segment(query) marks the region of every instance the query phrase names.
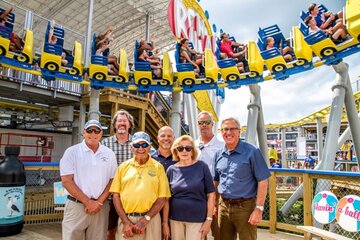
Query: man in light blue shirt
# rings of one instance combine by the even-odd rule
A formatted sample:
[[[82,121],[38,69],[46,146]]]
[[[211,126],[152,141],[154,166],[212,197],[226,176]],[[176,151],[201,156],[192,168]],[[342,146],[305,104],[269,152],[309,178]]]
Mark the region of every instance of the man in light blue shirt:
[[[214,178],[214,182],[218,192],[221,197],[219,203],[219,216],[220,234],[222,240],[232,240],[238,237],[241,240],[257,240],[257,231],[256,226],[262,219],[262,215],[267,192],[268,180],[270,173],[267,165],[259,149],[252,145],[245,142],[240,142],[240,124],[236,118],[225,118],[221,123],[221,130],[225,143],[223,151],[218,152],[215,159],[214,170],[215,174]]]

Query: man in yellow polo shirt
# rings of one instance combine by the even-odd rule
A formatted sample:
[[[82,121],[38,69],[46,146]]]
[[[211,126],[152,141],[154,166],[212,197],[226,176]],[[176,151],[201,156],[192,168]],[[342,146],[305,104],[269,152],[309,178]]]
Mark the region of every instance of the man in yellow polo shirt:
[[[271,167],[273,163],[274,164],[278,159],[278,157],[277,150],[276,150],[274,145],[272,145],[272,146],[268,151],[268,153],[270,164]]]
[[[113,199],[116,210],[121,220],[118,229],[122,231],[120,239],[143,240],[150,240],[161,239],[161,220],[159,213],[163,206],[167,198],[171,197],[168,180],[163,167],[161,163],[151,158],[150,153],[150,138],[148,134],[144,132],[136,132],[132,138],[132,149],[134,157],[120,164],[115,175],[110,191],[113,193]]]

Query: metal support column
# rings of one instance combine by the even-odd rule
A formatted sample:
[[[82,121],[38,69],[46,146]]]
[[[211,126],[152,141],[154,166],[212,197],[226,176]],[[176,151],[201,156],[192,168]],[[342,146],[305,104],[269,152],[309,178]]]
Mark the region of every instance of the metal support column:
[[[80,102],[80,107],[78,123],[78,134],[77,141],[78,141],[77,143],[81,142],[83,138],[82,139],[82,135],[81,132],[83,128],[85,123],[86,111],[86,107],[82,100]],[[73,144],[75,144],[74,142]]]
[[[101,115],[100,111],[99,110],[99,98],[100,92],[99,90],[91,89],[90,95],[88,119],[90,120],[92,119],[99,120]]]
[[[258,122],[257,127],[258,139],[259,147],[268,166],[270,165],[269,161],[268,160],[268,155],[267,136],[265,126],[263,111],[261,100],[261,96],[259,94],[259,107],[260,105],[258,116]]]
[[[217,129],[222,126],[218,126],[220,125],[220,117],[221,107],[221,103],[218,99],[217,96],[215,101],[216,101],[215,111],[217,115],[218,119],[218,121],[216,122],[214,122],[214,126],[213,130],[216,136],[217,132]]]
[[[281,161],[282,167],[286,167],[286,128],[281,128]]]
[[[339,64],[333,67],[337,74],[334,83],[332,87],[333,94],[333,98],[331,107],[331,111],[328,124],[326,137],[325,144],[323,152],[322,160],[315,168],[315,170],[333,170],[334,166],[335,157],[337,149],[338,139],[340,129],[342,109],[343,105],[344,105],[345,93],[347,85],[346,82],[348,74],[348,70],[346,65],[342,61]],[[297,189],[284,204],[280,211],[285,215],[287,214],[290,208],[298,199],[303,193],[303,183]],[[321,190],[326,190],[317,187],[317,188],[314,194]],[[323,181],[318,181],[318,186],[320,186],[319,183],[325,185]]]
[[[197,117],[199,113],[197,106],[197,102],[193,95],[191,94],[183,94],[183,96],[184,96],[188,95],[190,107],[190,110],[191,114],[188,119],[189,122],[188,123],[190,131],[190,135],[194,137],[196,139],[199,135],[199,131],[197,125]]]
[[[147,11],[146,14],[146,30],[145,28],[146,35],[145,37],[147,42],[151,41],[150,40],[150,19],[151,21],[150,16],[150,11]]]
[[[32,11],[26,10],[25,20],[24,25],[24,32],[27,28],[29,30],[32,30],[33,24],[33,15]],[[29,73],[21,73],[24,74],[25,80],[28,82],[32,81],[30,80],[35,76]]]
[[[89,67],[89,62],[91,50],[91,40],[92,30],[92,26],[93,10],[94,0],[89,0],[88,3],[88,15],[87,24],[86,41],[85,46],[84,61],[85,67]]]
[[[24,30],[28,29],[31,30],[32,30],[33,24],[33,15],[32,11],[27,10],[26,13],[25,17]]]
[[[170,125],[172,128],[174,132],[175,138],[177,138],[181,136],[181,115],[180,111],[181,101],[181,92],[173,92],[172,95],[172,109],[170,115]]]
[[[347,90],[345,96],[345,105],[348,121],[348,125],[349,125],[353,141],[353,145],[358,159],[360,151],[360,122],[357,115],[357,112],[355,104],[355,100],[353,96],[353,91],[351,87],[351,84],[348,72],[348,64],[345,64],[347,69],[346,70]],[[358,160],[358,165],[360,168],[359,162]]]
[[[89,0],[88,5],[88,10],[87,31],[86,44],[84,58],[85,67],[89,67],[90,61],[89,62],[91,50],[91,44],[92,24],[93,10],[94,0]],[[99,100],[100,90],[91,89],[90,93],[89,110],[89,119],[94,119],[99,120],[101,115],[100,111],[99,110]]]
[[[257,127],[258,119],[258,115],[260,107],[259,103],[260,101],[260,88],[258,85],[252,84],[253,85],[249,85],[250,92],[251,94],[250,98],[250,102],[247,107],[248,109],[248,113],[247,126],[245,142],[256,145]]]
[[[192,94],[183,94],[184,107],[184,111],[186,111],[186,118],[185,120],[188,125],[190,135],[195,139],[199,136],[199,132],[197,127],[196,120],[198,113],[199,113],[197,108],[196,101],[193,96]]]
[[[320,161],[322,160],[323,148],[323,131],[322,118],[318,118],[316,119],[317,127],[317,141],[318,157],[318,161]]]
[[[341,62],[333,67],[337,74],[336,79],[333,86],[332,85],[333,97],[328,124],[323,155],[323,160],[319,165],[321,170],[333,170],[334,166],[335,157],[337,149],[337,142],[339,135],[342,115],[342,111],[344,104],[344,100],[347,86],[348,76],[348,69],[345,63]]]

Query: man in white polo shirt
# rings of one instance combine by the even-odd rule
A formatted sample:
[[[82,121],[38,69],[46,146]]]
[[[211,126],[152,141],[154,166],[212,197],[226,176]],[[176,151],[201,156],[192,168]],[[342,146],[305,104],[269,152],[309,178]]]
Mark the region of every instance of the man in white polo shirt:
[[[68,199],[65,205],[64,216],[62,224],[62,240],[85,239],[106,239],[107,231],[109,207],[107,199],[109,195],[109,191],[117,166],[117,162],[114,152],[99,143],[103,133],[100,122],[95,120],[91,120],[86,123],[82,132],[84,140],[80,143],[70,147],[66,150],[60,162],[60,172],[62,183],[69,193]]]
[[[214,158],[217,151],[223,150],[225,143],[219,140],[214,134],[213,129],[214,123],[213,119],[212,114],[206,111],[203,111],[198,114],[197,123],[200,134],[199,138],[195,141],[195,145],[198,151],[198,160],[205,162],[208,166],[212,175],[214,172]],[[218,221],[217,220],[217,215],[213,215],[214,221],[212,221],[211,229],[214,240],[220,240]],[[214,208],[217,209],[217,206]]]

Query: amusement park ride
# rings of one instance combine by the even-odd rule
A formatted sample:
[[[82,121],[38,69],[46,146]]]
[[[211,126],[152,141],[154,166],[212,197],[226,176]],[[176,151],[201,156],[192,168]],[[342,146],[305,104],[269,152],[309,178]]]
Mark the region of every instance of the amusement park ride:
[[[358,9],[359,1],[355,0],[348,0],[346,4],[344,21],[351,38],[337,45],[332,41],[321,31],[309,35],[307,26],[303,23],[292,28],[292,39],[286,39],[277,25],[264,28],[259,28],[258,33],[259,37],[257,43],[251,40],[248,44],[247,58],[248,64],[247,72],[243,73],[239,72],[233,59],[219,59],[219,49],[213,54],[212,50],[204,48],[204,71],[199,78],[196,78],[191,63],[180,63],[179,58],[175,57],[176,70],[174,73],[168,52],[163,53],[162,79],[153,78],[149,62],[135,62],[135,72],[128,71],[127,54],[122,48],[119,52],[119,73],[115,76],[108,75],[108,61],[107,56],[96,56],[95,51],[95,36],[94,34],[91,52],[91,65],[86,69],[83,64],[82,45],[76,41],[71,55],[67,55],[67,66],[61,66],[61,59],[65,38],[65,33],[61,26],[55,25],[53,33],[57,40],[54,44],[47,41],[50,29],[50,23],[48,23],[45,33],[45,41],[40,57],[35,57],[33,32],[29,28],[25,30],[23,49],[19,52],[10,51],[11,36],[13,32],[15,20],[15,13],[9,13],[5,26],[0,26],[0,62],[2,66],[41,76],[48,81],[59,79],[90,85],[96,89],[107,87],[130,90],[145,91],[175,91],[193,92],[197,90],[202,90],[222,88],[235,88],[245,85],[254,84],[273,79],[283,80],[293,74],[310,70],[321,65],[333,65],[338,63],[345,57],[360,51],[360,26],[359,21],[360,13]],[[282,47],[289,44],[294,50],[293,61],[287,63],[278,48],[266,50],[265,45],[266,37],[274,37],[276,47]],[[135,42],[134,55],[137,55],[138,42]],[[175,56],[179,56],[179,43],[175,52]],[[302,19],[307,15],[304,11],[301,15]],[[322,11],[326,11],[325,7],[321,6]],[[86,72],[88,78],[84,77]]]

